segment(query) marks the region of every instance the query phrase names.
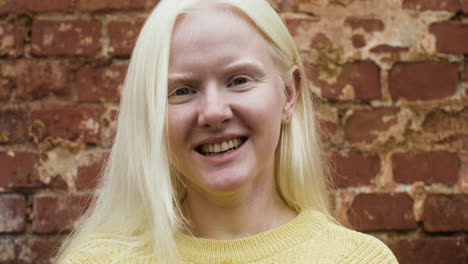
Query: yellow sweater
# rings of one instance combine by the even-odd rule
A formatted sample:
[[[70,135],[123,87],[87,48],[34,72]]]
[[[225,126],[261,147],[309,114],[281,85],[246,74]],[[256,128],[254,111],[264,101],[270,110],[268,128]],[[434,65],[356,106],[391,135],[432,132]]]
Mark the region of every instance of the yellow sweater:
[[[300,264],[305,263],[330,264],[334,263],[345,264],[388,264],[399,263],[386,245],[379,240],[371,236],[344,228],[329,221],[323,214],[316,211],[304,210],[288,223],[268,231],[244,238],[232,240],[212,240],[192,237],[181,233],[175,233],[175,239],[183,263],[231,264],[246,263],[266,263],[270,264],[279,263],[283,264],[288,263]],[[63,264],[109,264],[114,263],[137,264],[145,264],[156,263],[155,259],[143,251],[135,251],[132,259],[118,260],[119,254],[125,250],[119,241],[103,236],[87,242],[87,248],[94,247],[99,254],[85,253],[78,250],[67,256]],[[104,255],[98,248],[105,244],[108,249]]]

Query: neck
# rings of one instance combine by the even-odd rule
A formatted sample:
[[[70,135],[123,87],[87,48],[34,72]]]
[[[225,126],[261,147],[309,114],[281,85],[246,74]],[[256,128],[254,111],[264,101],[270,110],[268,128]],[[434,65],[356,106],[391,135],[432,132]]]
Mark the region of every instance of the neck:
[[[251,184],[237,191],[223,194],[214,194],[201,191],[189,186],[186,200],[182,205],[182,211],[186,219],[189,220],[188,230],[183,230],[184,233],[188,233],[200,238],[223,240],[240,238],[266,231],[286,223],[295,217],[297,213],[288,207],[279,196],[277,192],[273,181],[273,177],[269,177],[270,181]]]

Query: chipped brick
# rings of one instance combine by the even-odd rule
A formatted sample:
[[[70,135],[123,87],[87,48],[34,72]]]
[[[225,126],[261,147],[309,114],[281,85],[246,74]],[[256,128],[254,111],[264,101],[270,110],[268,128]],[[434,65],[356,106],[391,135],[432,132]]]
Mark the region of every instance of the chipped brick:
[[[465,240],[460,237],[429,237],[423,238],[403,238],[389,245],[400,264],[438,264],[442,263],[459,264],[466,264]]]
[[[0,263],[9,264],[13,264],[16,257],[15,250],[15,246],[13,241],[8,239],[0,239]]]
[[[2,22],[0,22],[0,56],[6,56],[4,55],[13,56],[18,56],[23,54],[24,46],[24,30],[20,27],[16,25]]]
[[[411,230],[417,228],[417,224],[414,218],[413,211],[413,201],[409,195],[402,193],[393,193],[391,194],[361,194],[355,197],[351,208],[348,212],[348,218],[351,224],[361,231],[402,230]]]
[[[17,260],[22,264],[30,263],[39,264],[50,264],[54,263],[53,258],[55,255],[61,244],[61,241],[57,240],[51,240],[32,238],[23,239],[16,241],[15,246],[17,253]]]
[[[32,27],[32,50],[34,54],[39,55],[80,56],[80,55],[87,56],[97,55],[101,49],[100,39],[101,35],[101,22],[96,20],[86,21],[60,20],[59,21],[47,20],[34,20]]]
[[[108,26],[109,36],[109,51],[111,55],[120,56],[126,56],[130,55],[132,51],[141,28],[143,24],[143,21],[114,21],[110,22]]]
[[[38,179],[36,169],[37,160],[38,160],[37,154],[28,152],[14,151],[10,151],[6,152],[0,152],[0,187],[7,188],[32,188],[41,187],[41,183]]]
[[[436,41],[436,50],[442,53],[468,54],[468,23],[458,22],[441,22],[439,23],[435,23],[430,25],[429,29],[431,33],[435,35]]]
[[[345,20],[345,24],[348,25],[354,30],[361,28],[367,32],[374,32],[383,31],[385,28],[384,24],[381,20],[373,18],[365,18],[353,17],[349,17]]]
[[[74,195],[70,194],[66,195],[58,194],[42,194],[38,195],[35,195],[33,199],[33,214],[34,216],[32,226],[33,233],[44,233],[67,232],[72,230],[76,221],[77,221],[88,207],[90,196],[88,195]]]
[[[457,181],[460,163],[457,153],[435,152],[411,152],[409,153],[397,153],[392,155],[393,175],[395,181],[401,183],[410,184],[418,181],[422,181],[426,184],[438,183],[453,184]]]
[[[352,115],[347,118],[344,129],[345,134],[345,138],[349,141],[353,143],[361,142],[364,143],[370,143],[377,139],[379,133],[383,133],[387,131],[392,126],[397,124],[397,120],[396,115],[399,113],[400,109],[395,107],[390,107],[386,108],[377,108],[370,110],[359,110],[355,111]]]
[[[31,119],[33,134],[40,141],[49,136],[62,138],[73,141],[83,136],[83,140],[87,143],[98,143],[100,138],[101,121],[102,108],[95,106],[81,106],[73,108],[71,107],[65,108],[56,108],[35,110],[31,114]],[[33,126],[40,126],[40,129],[37,129]]]
[[[23,232],[25,228],[26,205],[24,197],[20,195],[12,194],[8,194],[6,195],[0,195],[0,233]]]
[[[22,143],[26,141],[27,137],[27,117],[26,112],[20,110],[14,111],[16,110],[0,110],[0,144],[5,144]]]
[[[435,194],[430,196],[426,199],[423,218],[424,230],[431,232],[439,232],[468,231],[468,195],[441,195]]]
[[[418,63],[398,64],[393,67],[389,75],[389,90],[393,100],[396,100],[402,98],[409,100],[429,100],[442,99],[454,95],[457,86],[459,81],[458,72],[458,65],[450,63],[432,63]]]
[[[362,153],[350,153],[346,155],[342,155],[335,152],[333,156],[333,162],[332,166],[334,167],[334,182],[337,187],[363,186],[372,184],[372,179],[376,176],[380,169],[380,160],[379,156],[375,155],[366,155]]]
[[[78,97],[80,101],[88,102],[109,101],[117,101],[119,98],[126,72],[127,66],[122,66],[112,65],[114,66],[94,68],[87,66],[80,69],[77,74],[77,83]]]
[[[381,98],[380,85],[380,70],[375,63],[368,61],[364,61],[346,65],[345,65],[336,81],[331,83],[325,80],[321,80],[319,76],[319,72],[316,67],[312,67],[310,72],[312,80],[316,86],[321,88],[322,93],[322,97],[335,100],[371,100]]]

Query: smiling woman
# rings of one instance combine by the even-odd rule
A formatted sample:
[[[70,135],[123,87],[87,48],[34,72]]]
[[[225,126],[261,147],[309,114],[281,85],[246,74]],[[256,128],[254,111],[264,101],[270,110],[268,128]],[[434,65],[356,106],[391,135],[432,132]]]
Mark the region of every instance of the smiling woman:
[[[117,134],[107,166],[92,206],[59,251],[58,263],[324,263],[396,263],[394,256],[384,244],[375,238],[341,227],[330,214],[326,179],[323,167],[321,150],[310,93],[310,83],[303,77],[304,68],[292,39],[280,18],[265,0],[163,0],[149,17],[138,38],[125,82],[119,116]]]

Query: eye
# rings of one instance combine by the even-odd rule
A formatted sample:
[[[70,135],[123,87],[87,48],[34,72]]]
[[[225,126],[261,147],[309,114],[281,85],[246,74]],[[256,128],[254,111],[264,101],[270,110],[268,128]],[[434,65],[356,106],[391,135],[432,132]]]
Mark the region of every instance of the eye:
[[[243,76],[236,76],[236,77],[232,79],[228,85],[229,86],[235,86],[242,85],[250,81],[251,79],[249,77]]]
[[[195,93],[192,88],[186,87],[182,87],[174,90],[170,95],[171,96],[184,96]]]

